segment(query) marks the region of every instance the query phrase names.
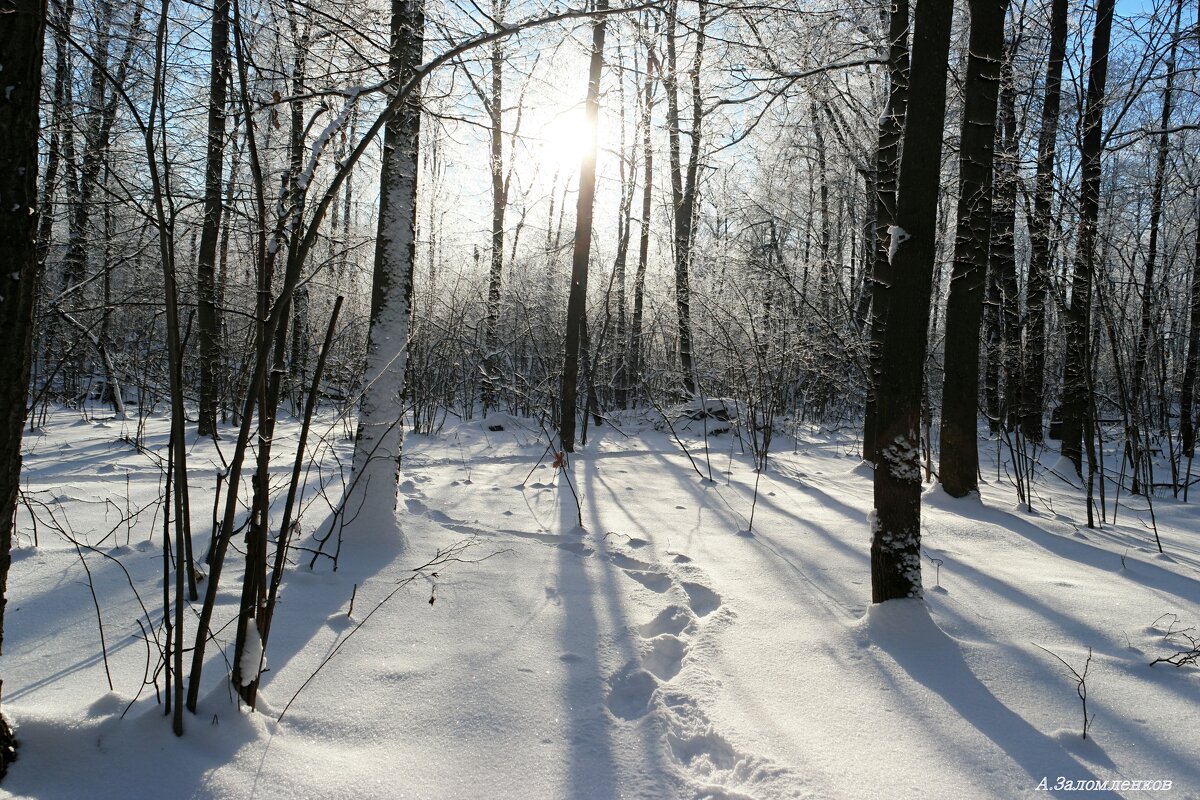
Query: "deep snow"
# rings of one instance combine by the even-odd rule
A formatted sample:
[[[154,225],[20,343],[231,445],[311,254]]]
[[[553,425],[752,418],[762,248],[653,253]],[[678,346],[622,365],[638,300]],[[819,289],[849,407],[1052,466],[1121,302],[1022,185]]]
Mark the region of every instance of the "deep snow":
[[[149,419],[144,454],[121,441],[135,422],[88,422],[63,410],[26,440],[26,491],[41,519],[36,548],[24,513],[14,554],[1,677],[22,750],[0,792],[36,798],[792,798],[1035,798],[1040,781],[1172,781],[1171,791],[1119,791],[1101,796],[1200,798],[1200,669],[1148,664],[1179,649],[1166,633],[1200,623],[1200,516],[1194,506],[1159,497],[1154,508],[1167,555],[1156,554],[1144,500],[1121,506],[1117,525],[1088,531],[1080,492],[1048,473],[1037,484],[1036,516],[1015,510],[1015,490],[993,472],[979,499],[953,500],[935,487],[926,492],[923,516],[926,600],[869,606],[870,477],[848,436],[812,432],[777,448],[760,482],[752,532],[747,530],[756,477],[733,432],[711,437],[707,456],[699,430],[682,433],[703,480],[671,436],[635,420],[598,430],[561,472],[552,468],[540,427],[504,416],[468,422],[435,437],[407,436],[397,515],[407,546],[386,525],[350,525],[337,572],[301,553],[287,575],[270,640],[258,714],[237,708],[222,659],[232,659],[233,624],[220,629],[205,677],[202,711],[176,739],[144,679],[148,653],[138,628],[161,619],[162,517],[155,512],[168,422]],[[309,471],[304,530],[317,530],[342,488],[333,456],[349,464],[348,425],[327,422],[319,472]],[[198,551],[207,544],[217,452],[209,441],[193,441],[193,524]],[[128,570],[150,620],[115,561],[83,550],[100,608],[113,690],[108,687],[89,581],[74,545],[45,526],[49,515]],[[216,625],[233,619],[242,559],[231,547]],[[1076,680],[1043,647],[1080,671],[1092,649],[1086,687],[1092,726],[1085,742]],[[426,571],[366,616],[435,552],[468,541],[460,559]],[[276,445],[282,476],[298,431],[283,424]],[[146,508],[130,526],[120,523],[126,508]]]

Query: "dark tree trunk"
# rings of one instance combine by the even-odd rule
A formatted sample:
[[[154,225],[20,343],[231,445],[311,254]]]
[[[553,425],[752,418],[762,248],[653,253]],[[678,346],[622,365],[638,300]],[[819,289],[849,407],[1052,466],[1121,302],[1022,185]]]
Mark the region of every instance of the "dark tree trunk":
[[[293,293],[293,306],[291,324],[290,346],[287,364],[287,373],[289,377],[289,397],[292,398],[292,415],[297,415],[304,402],[303,394],[306,389],[305,383],[308,369],[309,357],[312,346],[310,331],[310,296],[308,286],[302,283]]]
[[[637,181],[635,177],[636,155],[631,156],[625,137],[626,122],[624,80],[619,85],[619,124],[620,136],[619,149],[621,198],[618,211],[617,223],[618,227],[617,246],[609,294],[616,290],[615,302],[611,297],[605,300],[616,307],[615,334],[612,338],[613,346],[613,369],[614,401],[617,408],[627,409],[629,388],[628,365],[627,295],[626,287],[628,259],[632,225],[632,210]],[[618,69],[623,72],[625,68],[623,57],[618,48]],[[631,150],[636,154],[636,142]]]
[[[1052,239],[1054,224],[1051,216],[1056,142],[1067,31],[1068,0],[1051,0],[1050,41],[1039,139],[1033,208],[1029,221],[1031,252],[1026,297],[1025,359],[1022,372],[1022,431],[1029,440],[1040,443],[1043,438],[1045,353],[1046,349],[1046,307],[1052,263]]]
[[[68,82],[70,76],[71,52],[67,40],[67,34],[74,11],[74,0],[67,0],[63,4],[55,3],[51,8],[54,18],[52,30],[55,58],[55,74],[52,92],[52,103],[49,144],[41,197],[39,203],[38,252],[39,270],[43,270],[50,250],[53,227],[53,206],[59,169],[63,159],[62,146],[64,130],[69,121],[67,108]]]
[[[874,215],[875,221],[871,265],[871,302],[868,381],[864,423],[863,458],[874,463],[878,425],[878,409],[874,392],[882,369],[881,359],[883,338],[887,320],[888,287],[891,280],[891,267],[889,255],[890,228],[895,224],[897,178],[902,137],[907,112],[909,71],[909,5],[907,0],[895,0],[890,14],[888,27],[889,45],[888,66],[889,92],[885,109],[880,118],[874,168],[876,190]]]
[[[989,268],[986,279],[986,295],[984,303],[984,341],[985,363],[983,393],[984,411],[991,433],[996,435],[1000,430],[1001,404],[1001,390],[1002,382],[1000,354],[1002,337],[1000,310],[1002,304],[999,277],[995,268]]]
[[[575,452],[576,411],[581,341],[586,310],[589,259],[591,247],[596,170],[596,139],[592,136],[590,145],[581,162],[572,268],[572,279],[568,302],[565,339],[565,357],[561,387],[560,426],[559,432],[560,444],[564,452]],[[600,84],[606,28],[606,17],[601,16],[593,23],[593,37],[585,111],[587,130],[595,132],[598,123]],[[597,0],[597,10],[608,9],[607,0]]]
[[[1063,398],[1062,454],[1071,460],[1077,474],[1082,477],[1083,441],[1090,405],[1090,364],[1091,358],[1090,333],[1096,237],[1100,203],[1103,110],[1109,51],[1115,0],[1098,0],[1095,29],[1092,43],[1081,155],[1082,175],[1079,228],[1076,243],[1071,297],[1066,316],[1066,345]]]
[[[636,182],[631,170],[622,176],[622,198],[618,223],[619,227],[617,251],[614,262],[612,282],[616,291],[615,301],[616,313],[615,334],[613,338],[614,348],[614,377],[615,389],[614,400],[618,408],[624,409],[628,407],[628,387],[627,318],[626,314],[627,298],[627,266],[632,224],[632,201]]]
[[[1148,248],[1140,308],[1140,323],[1135,349],[1128,414],[1130,422],[1126,445],[1131,464],[1132,493],[1139,494],[1142,460],[1141,428],[1143,417],[1142,399],[1146,396],[1142,380],[1146,373],[1148,353],[1154,312],[1155,281],[1163,206],[1164,187],[1170,140],[1168,130],[1172,113],[1176,58],[1180,30],[1180,21],[1183,9],[1181,1],[1177,2],[1171,42],[1165,67],[1165,84],[1163,92],[1161,120],[1161,132],[1158,138],[1154,181],[1152,191]]]
[[[1004,17],[1009,0],[970,0],[970,38],[961,139],[958,212],[954,262],[946,314],[943,402],[942,406],[940,480],[946,492],[959,498],[977,489],[978,457],[977,432],[979,376],[979,341],[992,214],[993,144],[995,140],[997,104],[1004,44]]]
[[[229,43],[229,0],[215,0],[211,32],[210,74],[204,208],[197,263],[197,332],[199,344],[200,389],[198,423],[198,435],[215,437],[219,389],[221,354],[220,320],[216,300],[216,258],[222,220],[222,178],[224,158],[227,93],[231,70]]]
[[[34,303],[39,273],[37,239],[38,219],[37,173],[38,115],[46,7],[45,0],[0,0],[0,53],[5,91],[0,93],[0,209],[0,263],[4,263],[0,308],[0,372],[5,378],[0,383],[0,651],[3,644],[3,624],[21,465],[21,437],[25,418],[30,370]],[[16,755],[14,735],[7,720],[0,714],[0,778]]]
[[[677,49],[678,0],[671,0],[668,6],[667,55],[667,84],[669,153],[674,219],[673,240],[680,365],[682,374],[682,389],[690,396],[696,391],[693,351],[690,286],[691,249],[693,242],[693,226],[696,207],[699,150],[702,136],[703,107],[700,89],[700,70],[706,39],[707,8],[705,0],[698,1],[699,17],[689,79],[692,104],[692,120],[689,155],[686,165],[682,162],[679,104],[679,79]]]
[[[308,179],[303,174],[306,156],[304,110],[303,98],[307,92],[307,69],[312,26],[311,15],[305,17],[302,26],[298,19],[298,10],[293,3],[287,2],[288,17],[294,44],[291,84],[289,151],[289,196],[288,209],[291,219],[288,225],[288,271],[299,274],[304,264],[296,262],[300,245],[302,212],[308,188]],[[286,316],[283,324],[276,334],[276,348],[279,376],[287,376],[287,390],[297,396],[304,391],[308,352],[310,345],[308,333],[308,287],[301,282],[293,293],[290,307],[286,313],[291,314],[291,358],[287,358],[289,334]],[[271,416],[275,416],[277,408],[272,405]]]
[[[644,353],[643,336],[644,294],[650,235],[654,166],[654,156],[652,142],[652,115],[655,99],[655,77],[658,67],[652,44],[647,44],[645,81],[643,85],[641,125],[643,164],[641,210],[639,220],[639,251],[634,283],[634,293],[630,335],[629,378],[636,397],[643,379],[642,373]]]
[[[508,188],[505,176],[503,148],[503,76],[504,56],[502,42],[498,40],[491,45],[491,90],[487,100],[487,109],[490,119],[490,166],[492,195],[491,250],[485,330],[484,376],[481,385],[481,400],[485,413],[495,405],[496,378],[499,370],[497,358],[498,336],[504,257],[505,224]],[[496,26],[501,26],[505,3],[492,3]]]
[[[1010,431],[1016,421],[1019,393],[1020,347],[1018,281],[1015,250],[1016,206],[1018,183],[1018,152],[1016,106],[1016,89],[1012,66],[1016,53],[1011,49],[1001,55],[995,186],[990,267],[995,273],[998,337],[993,357],[995,361],[994,371],[998,377],[996,388],[996,427]]]
[[[113,7],[111,0],[99,0],[94,9],[95,34],[86,106],[79,113],[83,135],[83,146],[77,169],[70,163],[68,172],[73,172],[77,179],[68,181],[68,237],[61,289],[65,292],[76,288],[88,278],[89,255],[93,252],[107,253],[108,242],[98,242],[91,224],[96,195],[104,189],[102,179],[107,172],[112,134],[118,106],[119,90],[124,86],[140,24],[142,2],[135,3],[125,46],[115,65],[109,64],[109,51],[112,47]],[[119,380],[110,363],[104,363],[108,387],[119,387]],[[71,307],[86,308],[79,290],[71,293]],[[84,364],[76,359],[69,380],[77,382]],[[108,263],[100,263],[97,275],[108,268]],[[66,148],[73,153],[74,136],[70,134],[71,147]],[[65,131],[69,132],[75,123],[68,121]]]
[[[82,115],[84,137],[83,150],[79,164],[79,181],[71,195],[69,205],[68,243],[65,255],[62,287],[64,291],[82,282],[86,277],[89,248],[90,216],[107,145],[110,122],[106,120],[105,84],[108,67],[112,20],[112,0],[100,0],[94,8],[96,32],[93,48],[89,88]]]
[[[946,82],[953,0],[922,0],[917,4],[914,22],[910,98],[899,177],[896,218],[889,245],[891,260],[887,319],[883,334],[879,381],[876,386],[878,429],[875,453],[873,529],[871,551],[872,599],[876,602],[922,595],[920,565],[920,444],[921,410],[933,277],[936,255],[937,214],[946,98]]]
[[[1194,245],[1193,264],[1190,292],[1190,313],[1188,346],[1181,392],[1180,408],[1181,424],[1180,432],[1182,453],[1189,459],[1193,458],[1195,449],[1195,426],[1194,393],[1200,356],[1200,192],[1197,197],[1196,230]]]
[[[833,268],[830,256],[833,236],[833,226],[830,208],[829,173],[825,138],[821,121],[822,117],[815,102],[810,104],[811,124],[816,148],[818,189],[817,193],[820,222],[820,229],[818,237],[819,262],[818,277],[820,292],[821,312],[826,319],[830,319],[833,312],[833,301],[835,292]]]

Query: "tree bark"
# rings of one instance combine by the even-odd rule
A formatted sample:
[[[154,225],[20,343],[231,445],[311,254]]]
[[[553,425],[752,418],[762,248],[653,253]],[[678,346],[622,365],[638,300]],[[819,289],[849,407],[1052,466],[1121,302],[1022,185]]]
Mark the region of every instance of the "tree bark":
[[[378,230],[372,286],[372,306],[359,423],[354,452],[354,486],[348,506],[352,515],[359,507],[395,509],[401,442],[402,398],[407,357],[413,276],[415,260],[416,196],[419,159],[420,95],[415,89],[385,127]],[[390,81],[397,88],[409,80],[422,60],[424,21],[423,0],[392,0]]]
[[[636,144],[631,148],[627,147],[625,132],[625,82],[623,78],[619,83],[619,166],[621,192],[617,218],[617,247],[610,286],[610,295],[615,287],[616,322],[613,340],[613,368],[614,402],[618,409],[628,408],[629,377],[628,370],[627,293],[626,289],[629,247],[631,239],[633,198],[636,192]],[[618,48],[618,71],[623,74],[625,70],[623,51]]]
[[[871,266],[871,307],[868,358],[869,362],[864,424],[863,459],[874,462],[878,427],[878,410],[875,393],[882,367],[882,343],[888,315],[888,289],[891,279],[891,267],[889,255],[889,231],[895,223],[897,180],[903,131],[907,114],[909,70],[909,0],[895,0],[890,13],[888,27],[889,48],[888,63],[889,91],[885,109],[880,118],[874,167],[876,192],[874,215],[875,219]]]
[[[1031,441],[1039,443],[1043,440],[1045,355],[1046,345],[1046,309],[1052,263],[1053,241],[1052,201],[1058,122],[1061,100],[1062,70],[1065,57],[1068,0],[1051,0],[1050,41],[1039,137],[1033,209],[1029,222],[1031,252],[1026,295],[1025,358],[1022,373],[1021,425],[1023,434]]]
[[[216,258],[222,220],[222,178],[224,157],[227,92],[231,71],[229,44],[229,22],[230,0],[215,0],[211,30],[210,78],[203,220],[197,262],[197,332],[199,344],[200,370],[198,435],[216,437],[216,424],[219,390],[221,355],[220,320],[216,300]]]
[[[590,132],[590,145],[581,160],[572,267],[572,280],[568,301],[565,341],[565,358],[562,378],[559,439],[563,452],[575,452],[576,412],[580,353],[586,307],[589,259],[591,247],[596,168],[597,130],[599,107],[600,79],[604,61],[604,48],[606,29],[606,17],[601,16],[594,23],[585,112],[586,129]],[[597,10],[608,9],[608,0],[597,0]]]
[[[979,377],[979,340],[992,217],[992,193],[997,104],[1004,47],[1004,17],[1009,0],[970,0],[970,35],[959,165],[959,192],[955,255],[946,312],[945,365],[941,426],[940,480],[945,491],[956,498],[977,490],[978,458],[977,432]]]
[[[61,3],[55,2],[49,9],[54,17],[53,33],[55,72],[52,93],[52,104],[49,145],[39,207],[38,248],[39,270],[44,271],[46,260],[49,255],[53,229],[53,206],[59,169],[63,159],[62,146],[65,127],[69,123],[66,99],[68,94],[68,82],[71,70],[71,52],[67,40],[67,34],[74,11],[74,0],[67,0]]]
[[[1180,430],[1182,454],[1190,459],[1194,457],[1195,445],[1195,427],[1194,394],[1200,357],[1200,194],[1198,192],[1196,214],[1196,231],[1194,243],[1193,265],[1190,292],[1190,313],[1188,345],[1181,391],[1180,408],[1181,425]]]
[[[679,80],[677,46],[678,0],[671,0],[667,8],[668,23],[666,43],[667,53],[667,116],[674,225],[673,234],[676,299],[678,323],[679,352],[683,391],[690,397],[696,390],[693,356],[693,338],[691,312],[690,266],[697,190],[698,161],[702,132],[703,108],[700,86],[700,71],[706,39],[707,8],[705,0],[698,0],[699,16],[691,70],[689,76],[692,105],[692,123],[689,154],[686,166],[682,161],[681,134],[679,108]]]
[[[995,360],[993,370],[996,376],[994,425],[996,429],[1010,430],[1016,421],[1019,394],[1020,350],[1019,305],[1015,241],[1019,159],[1016,111],[1016,88],[1012,65],[1016,56],[1015,43],[1001,55],[995,184],[990,267],[994,273],[995,287],[997,337],[990,358]]]
[[[921,406],[936,248],[938,198],[946,100],[946,82],[953,0],[920,0],[915,11],[910,84],[912,88],[900,167],[896,217],[889,245],[891,260],[887,323],[883,332],[880,379],[876,387],[879,426],[875,452],[874,493],[875,507],[872,524],[871,565],[873,602],[921,596],[920,547],[920,444]]]
[[[5,91],[0,92],[0,262],[5,265],[0,281],[0,341],[7,343],[0,350],[0,412],[0,651],[3,644],[3,624],[21,465],[21,438],[25,419],[30,371],[34,303],[39,275],[37,194],[39,103],[46,8],[45,0],[0,0],[0,53]],[[7,720],[0,714],[0,778],[16,755],[13,733]]]
[[[644,353],[643,332],[645,278],[648,262],[654,167],[654,154],[652,142],[652,118],[655,101],[655,78],[658,68],[657,60],[651,38],[647,35],[646,71],[643,85],[641,131],[642,138],[643,164],[641,210],[639,220],[639,244],[638,261],[635,273],[633,307],[631,321],[629,374],[635,398],[641,390]]]
[[[502,42],[498,40],[491,45],[491,89],[487,104],[490,121],[490,163],[492,198],[491,251],[485,332],[484,374],[481,386],[481,400],[485,413],[496,404],[495,381],[499,368],[496,357],[498,346],[498,331],[504,259],[505,221],[507,206],[508,185],[505,176],[503,146],[503,74],[504,58]],[[494,2],[492,8],[496,27],[502,26],[507,2]]]
[[[63,263],[62,294],[57,302],[65,304],[72,299],[71,307],[86,307],[81,298],[82,286],[88,277],[89,257],[92,251],[108,254],[108,243],[93,234],[91,218],[96,194],[103,190],[103,179],[107,173],[113,126],[116,120],[119,92],[124,86],[138,33],[142,10],[142,2],[134,4],[128,38],[115,66],[109,66],[109,51],[112,46],[113,8],[111,0],[99,0],[94,9],[95,34],[86,106],[80,111],[83,145],[77,169],[73,161],[74,149],[73,122],[68,120],[64,131],[68,133],[68,172],[76,177],[68,182],[68,240]],[[77,382],[83,367],[82,361],[75,361],[72,374],[67,376],[70,381]],[[105,363],[109,387],[119,384],[117,373],[108,371],[112,363]],[[109,263],[100,263],[97,273],[104,271],[106,282]],[[70,95],[70,75],[66,87]],[[98,327],[103,334],[102,322]]]
[[[62,288],[65,292],[86,278],[89,247],[90,214],[103,163],[103,155],[107,149],[107,140],[111,124],[106,115],[105,83],[108,67],[112,20],[112,0],[100,0],[95,7],[96,36],[94,41],[88,95],[82,114],[84,141],[79,167],[79,180],[70,197],[69,210],[68,241],[64,261]]]
[[[302,98],[306,91],[308,44],[310,40],[311,17],[305,17],[301,25],[296,4],[288,1],[285,5],[293,46],[293,56],[289,107],[290,127],[288,140],[289,164],[286,199],[276,233],[277,242],[287,233],[287,259],[284,282],[295,287],[289,300],[281,297],[275,301],[281,306],[280,320],[272,341],[262,338],[259,345],[272,349],[272,367],[268,379],[260,385],[258,404],[258,439],[250,518],[245,539],[245,567],[235,639],[232,679],[235,688],[250,707],[255,708],[259,680],[258,663],[245,663],[248,645],[251,640],[262,642],[262,616],[266,600],[271,495],[270,463],[278,412],[286,377],[294,386],[299,376],[290,369],[288,360],[289,316],[292,324],[293,348],[306,336],[307,287],[300,282],[303,266],[300,249],[302,211],[309,179],[304,174],[304,123]]]
[[[1136,342],[1130,395],[1131,407],[1128,411],[1130,423],[1126,446],[1131,461],[1132,491],[1135,495],[1140,491],[1142,456],[1141,425],[1143,416],[1142,399],[1145,395],[1143,381],[1146,371],[1154,309],[1155,281],[1163,206],[1164,187],[1170,140],[1169,129],[1173,105],[1173,95],[1182,6],[1181,0],[1176,5],[1171,41],[1165,66],[1165,82],[1155,164],[1155,175],[1152,191],[1148,247],[1140,308],[1140,325]]]
[[[1095,259],[1096,230],[1099,218],[1103,121],[1106,78],[1115,0],[1098,0],[1091,52],[1081,154],[1082,168],[1079,227],[1076,242],[1071,298],[1066,315],[1066,345],[1063,398],[1062,454],[1071,461],[1077,474],[1082,478],[1083,440],[1089,408],[1091,345],[1090,341],[1091,305]]]

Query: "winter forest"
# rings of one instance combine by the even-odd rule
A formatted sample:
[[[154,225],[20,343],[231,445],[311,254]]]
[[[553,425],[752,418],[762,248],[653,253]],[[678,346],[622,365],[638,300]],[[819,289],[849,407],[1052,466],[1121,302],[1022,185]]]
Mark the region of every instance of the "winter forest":
[[[0,794],[20,798],[1001,798],[1063,796],[1200,798],[1200,464],[1195,467],[1200,326],[1200,4],[1192,0],[562,0],[0,0]]]

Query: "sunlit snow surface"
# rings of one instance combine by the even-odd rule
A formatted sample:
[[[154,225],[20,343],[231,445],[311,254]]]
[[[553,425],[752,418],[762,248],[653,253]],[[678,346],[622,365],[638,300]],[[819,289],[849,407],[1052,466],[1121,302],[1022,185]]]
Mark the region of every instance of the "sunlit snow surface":
[[[115,562],[84,550],[102,614],[113,691],[108,688],[89,583],[74,546],[42,524],[36,549],[24,515],[12,568],[3,657],[4,709],[17,724],[22,750],[0,793],[39,798],[1041,798],[1040,780],[1171,780],[1171,792],[1117,792],[1126,797],[1200,798],[1200,670],[1147,664],[1178,649],[1165,639],[1169,627],[1200,626],[1200,515],[1195,506],[1159,497],[1154,508],[1167,556],[1156,554],[1144,499],[1121,505],[1116,526],[1087,531],[1080,493],[1049,473],[1037,482],[1036,517],[1015,510],[1015,494],[985,455],[983,499],[953,500],[934,487],[925,494],[923,563],[927,599],[869,607],[870,473],[856,460],[853,433],[804,432],[797,444],[781,434],[759,488],[752,532],[747,530],[756,476],[733,431],[712,437],[706,454],[701,430],[679,431],[704,480],[672,437],[635,418],[597,430],[564,471],[555,471],[538,425],[501,416],[464,423],[435,437],[407,435],[397,515],[407,546],[371,512],[345,530],[338,571],[300,551],[286,579],[268,647],[258,714],[239,709],[227,684],[242,556],[231,547],[199,715],[186,715],[186,736],[176,739],[144,677],[148,654],[139,629],[161,621],[162,519],[151,503],[160,493],[159,463],[120,441],[136,423],[92,423],[63,411],[26,441],[26,491],[38,509],[127,568],[150,620]],[[349,465],[348,425],[321,421],[323,473],[308,472],[303,535],[318,533],[341,489],[329,448]],[[197,553],[207,546],[217,455],[211,442],[191,440],[192,514]],[[397,593],[358,629],[370,611],[436,551],[472,537],[479,544]],[[1089,648],[1088,711],[1096,716],[1085,742],[1075,679],[1041,645],[1081,671]],[[298,427],[287,423],[276,440],[282,482]],[[165,420],[148,421],[146,445],[165,457]],[[277,719],[307,679],[347,636],[345,644]],[[130,527],[120,522],[128,508],[147,508]]]

